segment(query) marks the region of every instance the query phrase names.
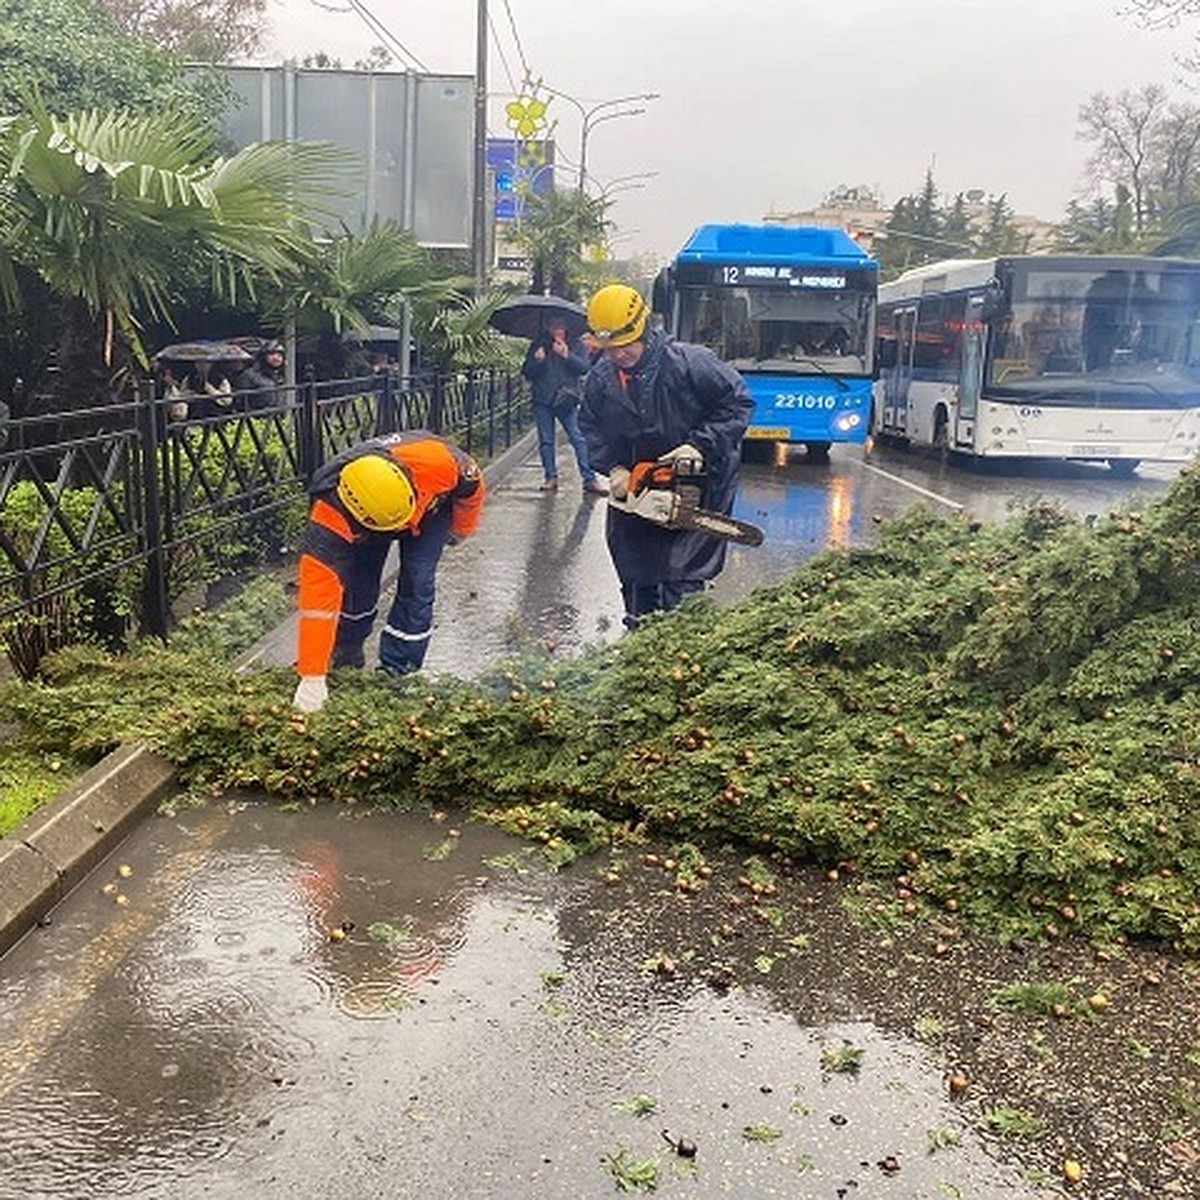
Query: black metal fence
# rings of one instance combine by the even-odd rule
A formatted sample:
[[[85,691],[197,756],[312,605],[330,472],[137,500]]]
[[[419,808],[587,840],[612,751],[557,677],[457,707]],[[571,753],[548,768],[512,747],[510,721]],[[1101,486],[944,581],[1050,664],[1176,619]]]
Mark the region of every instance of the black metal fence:
[[[491,371],[432,378],[422,386],[400,388],[392,376],[298,384],[261,393],[238,393],[228,409],[191,407],[184,418],[145,383],[131,402],[11,420],[0,455],[0,624],[11,661],[23,637],[50,625],[82,621],[116,630],[134,622],[145,632],[165,637],[171,622],[171,606],[185,579],[235,551],[242,559],[284,536],[312,473],[329,458],[367,437],[408,429],[427,429],[448,437],[484,462],[510,446],[533,422],[527,386],[517,377]]]

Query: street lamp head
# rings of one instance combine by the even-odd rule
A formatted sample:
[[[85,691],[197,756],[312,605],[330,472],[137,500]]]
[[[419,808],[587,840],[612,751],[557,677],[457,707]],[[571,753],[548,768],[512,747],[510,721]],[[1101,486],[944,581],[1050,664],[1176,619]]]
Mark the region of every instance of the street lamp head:
[[[635,116],[644,114],[647,110],[645,108],[637,107],[636,108],[622,109],[611,112],[604,113],[589,120],[585,125],[589,128],[606,121],[623,117]]]

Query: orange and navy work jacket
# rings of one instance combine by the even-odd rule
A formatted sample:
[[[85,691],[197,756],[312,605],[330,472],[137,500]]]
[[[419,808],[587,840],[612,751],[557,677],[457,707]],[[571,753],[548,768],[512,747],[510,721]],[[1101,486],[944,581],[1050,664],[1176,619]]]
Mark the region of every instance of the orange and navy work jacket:
[[[369,440],[338,456],[317,471],[310,487],[311,505],[299,561],[299,639],[297,669],[300,676],[328,674],[348,579],[359,547],[371,539],[420,536],[423,517],[448,505],[452,505],[450,534],[464,539],[477,529],[486,489],[480,468],[470,456],[446,440],[428,431],[410,431]],[[336,493],[338,479],[345,464],[367,454],[387,455],[400,465],[414,488],[415,509],[411,524],[399,533],[381,533],[365,528],[351,516]]]

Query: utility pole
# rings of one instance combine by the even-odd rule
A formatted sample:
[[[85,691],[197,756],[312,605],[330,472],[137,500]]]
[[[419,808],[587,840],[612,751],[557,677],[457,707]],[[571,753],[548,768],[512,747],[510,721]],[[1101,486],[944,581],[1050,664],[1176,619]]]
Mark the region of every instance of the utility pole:
[[[489,208],[487,192],[487,132],[488,86],[487,76],[488,32],[487,0],[477,0],[476,79],[474,126],[474,165],[472,234],[474,279],[477,296],[482,295],[486,287],[488,275],[488,228]]]

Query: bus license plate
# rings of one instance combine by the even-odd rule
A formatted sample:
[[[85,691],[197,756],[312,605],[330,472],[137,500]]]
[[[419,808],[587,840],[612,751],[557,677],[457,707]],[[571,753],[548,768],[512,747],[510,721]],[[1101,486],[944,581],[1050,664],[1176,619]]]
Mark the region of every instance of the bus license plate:
[[[783,428],[749,427],[743,436],[748,439],[775,440],[790,440],[790,430]]]
[[[1077,445],[1072,448],[1072,456],[1085,457],[1105,458],[1119,456],[1121,452],[1120,448],[1116,446],[1094,445]]]

